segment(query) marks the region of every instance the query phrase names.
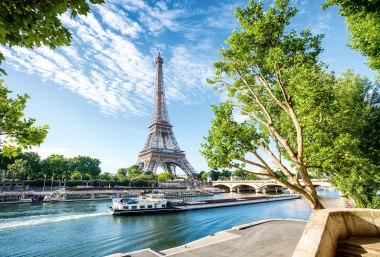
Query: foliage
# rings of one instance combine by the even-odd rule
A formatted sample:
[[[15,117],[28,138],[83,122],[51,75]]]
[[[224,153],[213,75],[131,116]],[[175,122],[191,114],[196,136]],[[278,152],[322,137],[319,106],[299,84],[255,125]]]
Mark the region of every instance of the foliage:
[[[115,180],[118,181],[122,181],[128,178],[123,174],[117,173],[116,173],[114,177]]]
[[[117,174],[121,174],[122,175],[127,176],[128,171],[127,168],[120,168],[117,170]]]
[[[223,60],[215,63],[216,72],[214,79],[209,81],[219,90],[227,93],[228,100],[213,108],[215,117],[202,151],[212,168],[232,168],[259,176],[264,173],[305,197],[314,209],[323,208],[317,197],[309,172],[321,175],[328,174],[336,186],[353,197],[359,206],[378,206],[374,193],[379,186],[378,179],[372,179],[378,171],[379,141],[374,142],[368,138],[368,134],[373,135],[375,139],[379,137],[379,105],[380,101],[378,87],[348,71],[339,78],[328,72],[325,65],[317,59],[322,50],[320,46],[322,36],[313,36],[308,29],[298,33],[286,28],[291,18],[296,14],[296,10],[288,6],[288,0],[278,0],[265,11],[262,3],[249,2],[249,6],[243,9],[237,8],[235,14],[242,26],[241,31],[233,31],[227,42],[229,49],[219,49]],[[359,181],[355,187],[355,178]]]
[[[20,153],[17,157],[17,159],[20,159],[25,160],[28,167],[28,175],[27,179],[32,179],[36,178],[40,175],[41,169],[41,159],[38,153],[32,152],[22,152],[24,153]]]
[[[9,164],[8,167],[8,173],[10,173],[13,179],[24,179],[25,176],[28,172],[29,166],[28,168],[27,161],[21,159],[17,159],[13,164]]]
[[[200,173],[200,180],[203,181],[207,181],[208,177],[209,177],[209,173],[205,172],[204,171],[201,175]]]
[[[70,173],[69,170],[69,164],[67,159],[62,155],[61,155],[54,154],[49,156],[45,159],[41,161],[41,167],[46,177],[48,176],[52,177],[52,179],[56,178],[60,175],[62,179],[68,178]]]
[[[10,164],[14,163],[15,159],[15,157],[9,157],[2,154],[4,153],[0,153],[0,170],[2,170],[6,171],[9,164]]]
[[[2,80],[0,78],[0,134],[2,137],[0,140],[0,152],[6,156],[14,156],[21,152],[22,149],[29,149],[33,146],[40,145],[46,137],[48,127],[47,125],[41,126],[34,126],[35,119],[30,118],[26,119],[23,112],[26,106],[26,102],[29,97],[25,95],[18,96],[14,99],[9,96],[12,92],[4,85]]]
[[[236,170],[233,172],[232,171],[232,176],[238,177],[244,179],[246,178],[247,173],[246,173],[243,171],[238,169]]]
[[[219,180],[220,176],[220,172],[216,170],[212,170],[214,169],[210,170],[209,175],[210,176],[212,181],[215,181]]]
[[[87,175],[91,179],[97,177],[101,172],[99,159],[88,157],[90,156],[79,156],[81,155],[74,157],[72,160],[72,164],[71,169],[78,172],[81,176],[82,181],[83,177]]]
[[[235,15],[243,28],[239,31],[233,31],[227,42],[230,48],[219,51],[224,60],[213,63],[216,70],[214,79],[208,82],[215,84],[220,91],[228,93],[229,100],[221,103],[219,107],[213,106],[215,117],[212,121],[212,125],[203,147],[202,153],[207,159],[210,166],[217,168],[235,168],[256,175],[263,175],[257,169],[263,170],[271,177],[279,181],[292,190],[303,195],[314,209],[324,208],[319,201],[307,171],[307,166],[312,160],[308,158],[308,148],[312,147],[311,140],[318,132],[314,124],[323,117],[331,99],[331,91],[334,80],[333,76],[326,71],[325,66],[316,59],[322,50],[320,46],[322,36],[313,36],[307,28],[300,33],[286,28],[290,20],[296,13],[296,9],[288,6],[288,0],[278,0],[265,11],[263,4],[250,1],[248,7],[242,9],[236,8]],[[290,161],[296,173],[291,172],[283,159]],[[286,175],[285,179],[274,172],[279,169]],[[238,122],[235,118],[237,114],[245,119]],[[267,158],[274,163],[275,168],[268,163]],[[303,179],[304,187],[298,179],[298,175]]]
[[[369,67],[378,71],[380,76],[380,6],[379,1],[368,1],[346,0],[327,0],[325,5],[322,7],[326,8],[329,6],[335,5],[339,7],[340,13],[341,15],[346,17],[346,22],[350,33],[349,35],[352,48],[357,50],[369,59]]]
[[[231,172],[229,170],[223,169],[220,174],[220,179],[223,180],[229,180],[231,176]]]
[[[171,173],[169,172],[162,172],[158,174],[157,180],[160,181],[168,181],[173,179],[173,177]]]
[[[67,28],[63,26],[60,20],[61,15],[69,11],[72,18],[78,15],[85,15],[90,12],[90,8],[86,0],[63,0],[59,1],[43,0],[22,1],[6,0],[0,1],[0,44],[11,47],[17,46],[31,48],[38,47],[45,45],[53,49],[58,46],[69,45],[72,35]],[[99,4],[104,2],[104,0],[89,0],[94,4]],[[5,59],[0,52],[0,62]],[[4,71],[0,69],[1,72],[5,73]]]
[[[334,135],[326,139],[317,141],[319,148],[316,152],[323,161],[320,166],[315,167],[321,174],[321,171],[330,175],[332,183],[339,188],[339,190],[352,197],[358,207],[380,208],[380,204],[379,200],[376,196],[376,192],[380,187],[380,141],[380,92],[379,85],[371,83],[369,80],[356,75],[351,71],[347,71],[338,79],[334,87],[335,98],[333,111],[330,115],[330,121],[328,126],[324,126],[324,134]],[[332,156],[335,158],[327,158]]]
[[[141,175],[142,171],[140,169],[138,165],[133,165],[129,167],[128,166],[126,173],[127,177],[131,179],[132,179],[140,175]]]
[[[107,181],[111,181],[113,178],[112,179],[112,174],[108,172],[103,173],[99,174],[99,179]]]
[[[80,181],[78,180],[82,181],[83,177],[83,174],[79,173],[81,172],[75,171],[71,173],[70,178],[71,181]]]

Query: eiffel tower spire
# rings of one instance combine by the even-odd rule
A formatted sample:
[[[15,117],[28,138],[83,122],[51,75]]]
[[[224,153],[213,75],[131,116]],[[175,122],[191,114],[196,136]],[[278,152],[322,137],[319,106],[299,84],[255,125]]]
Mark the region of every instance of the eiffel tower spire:
[[[180,167],[191,180],[196,179],[196,173],[194,169],[185,157],[185,152],[180,149],[172,131],[172,126],[169,121],[168,113],[166,103],[163,79],[163,59],[160,54],[155,58],[156,68],[156,80],[153,112],[151,125],[149,127],[149,133],[143,150],[139,153],[138,164],[145,172],[150,172],[155,173],[158,167],[160,167],[174,175],[176,167]]]
[[[159,54],[155,61],[156,63],[156,84],[154,102],[154,107],[152,119],[152,124],[156,122],[161,123],[165,123],[170,124],[166,105],[165,93],[164,89],[163,76],[163,69],[162,71],[163,60],[160,55],[160,52]]]

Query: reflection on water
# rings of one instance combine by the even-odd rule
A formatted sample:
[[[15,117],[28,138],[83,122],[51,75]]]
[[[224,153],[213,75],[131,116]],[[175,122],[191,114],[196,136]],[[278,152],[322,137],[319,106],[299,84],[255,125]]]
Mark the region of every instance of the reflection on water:
[[[258,220],[270,218],[291,218],[308,219],[311,209],[304,199],[291,200],[258,204],[185,212],[173,214],[164,214],[145,216],[129,217],[105,215],[109,201],[97,202],[82,202],[50,203],[38,205],[25,204],[13,205],[0,205],[0,256],[100,256],[120,252],[128,252],[149,247],[156,250],[160,250],[181,245],[219,231],[238,225]],[[236,197],[241,195],[228,193],[216,195],[217,198]]]

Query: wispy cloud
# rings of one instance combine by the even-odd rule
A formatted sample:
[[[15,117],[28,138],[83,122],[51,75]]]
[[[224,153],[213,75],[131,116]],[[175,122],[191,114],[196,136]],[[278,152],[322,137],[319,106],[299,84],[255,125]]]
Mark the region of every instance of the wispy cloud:
[[[15,47],[11,49],[0,47],[0,51],[5,55],[7,63],[19,70],[38,75],[44,80],[52,81],[64,88],[80,95],[88,101],[98,106],[103,113],[111,115],[146,115],[151,112],[151,107],[155,76],[155,65],[151,50],[159,39],[155,37],[164,31],[180,31],[182,25],[187,26],[184,22],[180,21],[185,15],[186,11],[182,5],[168,7],[167,2],[157,2],[153,5],[149,5],[143,1],[109,1],[106,5],[93,7],[92,13],[73,20],[66,14],[61,17],[62,22],[68,27],[73,34],[72,46],[64,47],[53,50],[44,47],[33,50]],[[198,101],[209,94],[209,86],[204,82],[211,73],[211,61],[199,54],[205,49],[195,48],[190,51],[186,45],[171,44],[167,49],[164,55],[165,61],[165,79],[168,101],[177,101],[189,103]],[[154,39],[150,48],[145,44],[152,38]]]
[[[62,155],[69,158],[81,155],[80,153],[76,152],[71,149],[62,147],[54,146],[42,146],[40,147],[35,147],[31,149],[31,151],[36,152],[41,156],[41,159],[45,159],[49,156],[53,154],[57,154]]]

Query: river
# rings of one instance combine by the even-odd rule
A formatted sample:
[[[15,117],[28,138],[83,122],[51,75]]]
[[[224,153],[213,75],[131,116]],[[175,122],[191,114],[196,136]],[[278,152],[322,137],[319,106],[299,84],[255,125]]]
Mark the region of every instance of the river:
[[[258,204],[183,212],[179,213],[129,217],[125,216],[112,216],[107,213],[107,206],[111,201],[62,202],[58,203],[30,204],[14,204],[0,205],[0,256],[4,257],[9,256],[102,256],[116,253],[129,252],[145,248],[160,250],[175,247],[225,229],[242,224],[263,219],[274,218],[287,218],[308,219],[312,210],[304,199],[298,199]],[[218,195],[219,198],[235,197],[239,195],[231,193]],[[331,193],[324,193],[324,197],[332,199],[338,196],[333,192]]]

